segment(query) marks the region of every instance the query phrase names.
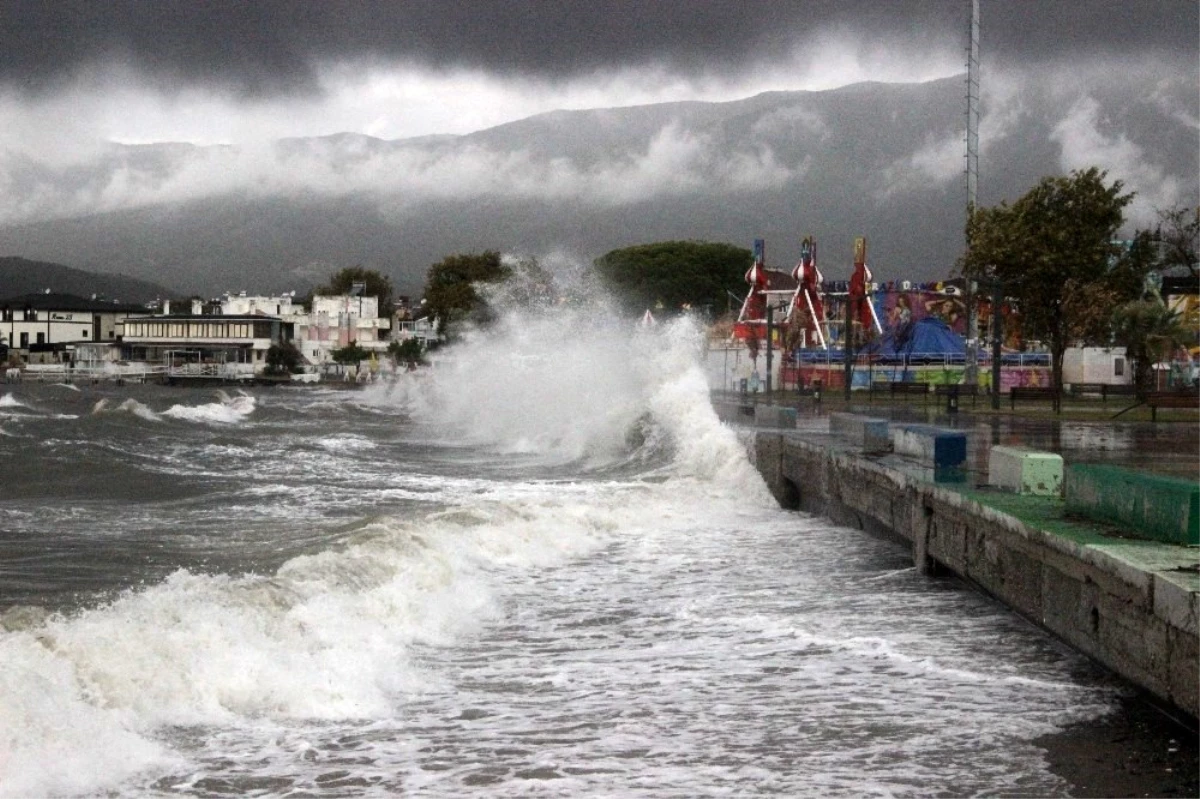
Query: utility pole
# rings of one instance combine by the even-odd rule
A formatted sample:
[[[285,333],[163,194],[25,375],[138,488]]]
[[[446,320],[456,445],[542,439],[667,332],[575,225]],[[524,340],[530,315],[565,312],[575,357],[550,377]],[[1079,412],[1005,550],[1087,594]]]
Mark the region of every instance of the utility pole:
[[[851,390],[853,374],[853,350],[854,336],[852,308],[853,304],[849,291],[847,291],[845,306],[845,327],[843,335],[844,375],[844,397],[848,404],[851,397]]]
[[[766,318],[766,378],[765,382],[767,395],[770,397],[772,390],[773,324],[773,312],[774,308],[769,299],[765,306]]]
[[[968,33],[966,120],[966,222],[968,226],[977,204],[979,137],[978,131],[980,91],[979,59],[980,17],[979,0],[971,0],[971,14]],[[967,341],[964,380],[967,385],[978,385],[978,340],[976,304],[976,284],[967,278],[965,296],[967,309],[966,332]]]
[[[1000,410],[1000,398],[1001,364],[1003,333],[1003,324],[1001,312],[1001,306],[1003,299],[1003,289],[1001,281],[997,278],[993,278],[991,284],[992,292],[992,384],[991,403],[993,410]]]

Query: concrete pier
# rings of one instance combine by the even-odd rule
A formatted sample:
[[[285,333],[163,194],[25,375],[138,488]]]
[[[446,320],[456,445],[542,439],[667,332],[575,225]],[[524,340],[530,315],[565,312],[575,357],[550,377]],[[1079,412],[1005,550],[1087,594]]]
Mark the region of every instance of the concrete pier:
[[[1062,500],[979,488],[967,482],[947,486],[931,482],[923,465],[899,455],[867,457],[856,447],[826,432],[757,431],[745,433],[753,461],[778,500],[786,507],[825,515],[838,523],[896,537],[910,543],[916,565],[923,571],[948,570],[992,595],[1130,681],[1196,719],[1200,713],[1200,554],[1196,549],[1107,535],[1102,527],[1066,516]]]

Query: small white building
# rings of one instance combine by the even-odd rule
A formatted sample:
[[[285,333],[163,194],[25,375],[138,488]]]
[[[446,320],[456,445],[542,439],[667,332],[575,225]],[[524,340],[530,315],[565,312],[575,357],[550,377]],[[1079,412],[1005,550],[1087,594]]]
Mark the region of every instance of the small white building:
[[[1132,370],[1123,347],[1072,347],[1065,350],[1063,361],[1063,382],[1070,385],[1085,383],[1092,384],[1123,385],[1132,384]]]
[[[302,316],[306,313],[302,305],[294,305],[294,292],[276,296],[248,296],[244,291],[236,295],[227,293],[217,300],[220,306],[220,314],[228,316],[245,316],[264,315],[288,320],[292,316]],[[193,313],[199,314],[199,310],[193,309]]]
[[[364,350],[380,354],[387,350],[391,318],[380,316],[378,298],[373,296],[354,296],[348,295],[326,296],[314,295],[310,309],[306,314],[294,316],[296,346],[307,359],[318,364],[330,363],[332,350],[343,348],[354,342]]]

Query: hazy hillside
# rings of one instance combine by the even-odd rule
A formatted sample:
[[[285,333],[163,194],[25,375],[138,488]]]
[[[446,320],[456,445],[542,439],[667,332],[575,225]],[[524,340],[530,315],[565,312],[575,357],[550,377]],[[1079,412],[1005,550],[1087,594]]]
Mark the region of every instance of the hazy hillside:
[[[160,285],[122,275],[93,273],[53,263],[33,261],[18,257],[0,257],[0,299],[45,291],[70,294],[86,298],[96,295],[127,303],[142,303],[158,298],[180,296]]]
[[[419,292],[428,266],[448,254],[492,248],[538,256],[555,268],[577,267],[612,249],[659,240],[709,240],[748,246],[754,237],[766,238],[769,264],[789,267],[799,256],[799,241],[810,232],[819,240],[821,265],[828,278],[848,276],[853,236],[867,235],[872,267],[879,279],[929,279],[949,275],[961,253],[964,216],[963,80],[955,78],[921,84],[861,84],[827,92],[774,92],[730,103],[675,103],[629,108],[553,112],[468,135],[385,141],[355,134],[279,141],[266,152],[242,152],[230,147],[116,147],[87,169],[61,175],[32,169],[10,173],[10,190],[43,200],[0,215],[0,252],[63,261],[99,271],[119,271],[193,292],[304,290],[340,267],[360,264],[390,274],[401,292]],[[986,98],[982,127],[980,203],[1015,199],[1043,176],[1098,164],[1139,193],[1131,212],[1135,223],[1149,224],[1157,207],[1196,203],[1200,170],[1197,123],[1200,112],[1196,75],[1144,87],[1133,78],[1102,87],[1050,85],[1028,78]]]

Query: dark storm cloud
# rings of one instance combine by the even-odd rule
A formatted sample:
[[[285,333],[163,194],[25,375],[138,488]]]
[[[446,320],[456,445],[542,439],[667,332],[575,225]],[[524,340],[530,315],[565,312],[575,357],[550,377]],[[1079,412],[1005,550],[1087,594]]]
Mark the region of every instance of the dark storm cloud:
[[[0,82],[27,93],[43,93],[104,64],[126,65],[164,89],[200,84],[250,96],[312,92],[321,66],[356,61],[400,61],[433,68],[475,68],[494,73],[550,79],[575,76],[606,68],[658,65],[677,72],[739,75],[837,32],[870,47],[943,48],[963,42],[969,4],[964,0],[572,0],[529,0],[362,2],[235,0],[164,2],[160,0],[0,0]],[[984,50],[993,63],[1058,60],[1079,56],[1177,53],[1194,64],[1200,15],[1193,0],[983,0]]]

